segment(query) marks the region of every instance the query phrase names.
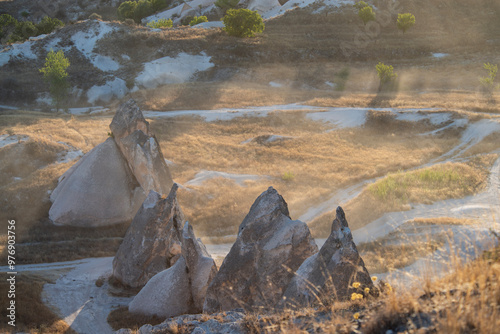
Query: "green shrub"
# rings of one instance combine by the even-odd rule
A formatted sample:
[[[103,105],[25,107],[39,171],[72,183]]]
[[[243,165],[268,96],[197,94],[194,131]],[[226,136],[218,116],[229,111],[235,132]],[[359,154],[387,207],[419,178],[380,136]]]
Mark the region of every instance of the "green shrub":
[[[134,12],[134,15],[133,19],[134,19],[136,23],[140,23],[142,19],[153,14],[154,12],[153,6],[151,2],[147,0],[141,0],[137,2],[137,5]]]
[[[487,92],[491,92],[496,88],[500,88],[500,84],[495,87],[495,85],[494,81],[496,77],[498,71],[498,67],[495,63],[495,65],[488,63],[483,63],[483,68],[488,71],[488,75],[484,77],[480,77],[480,82],[483,87]]]
[[[376,69],[381,85],[383,85],[391,81],[397,77],[397,75],[392,71],[394,70],[392,65],[386,65],[381,62],[380,62],[376,65]]]
[[[189,25],[192,26],[199,24],[199,23],[208,22],[208,20],[206,16],[198,16],[200,17],[195,16],[190,22]]]
[[[4,14],[0,15],[0,39],[3,39],[8,37],[16,27],[18,23],[18,22],[15,18],[8,14]]]
[[[126,1],[122,3],[121,3],[117,11],[118,17],[120,20],[133,19],[135,10],[137,6],[137,2],[135,1]]]
[[[20,22],[17,22],[16,26],[9,39],[9,43],[25,41],[31,37],[37,36],[39,35],[37,27],[30,21],[24,21]]]
[[[192,16],[188,15],[188,16],[183,17],[180,22],[180,25],[185,26],[189,25],[189,24],[194,18],[194,16]]]
[[[358,15],[361,19],[365,25],[370,21],[374,21],[376,17],[375,13],[372,8],[373,7],[367,6],[362,8],[358,11]]]
[[[63,27],[64,23],[61,21],[55,18],[51,18],[47,16],[45,16],[36,26],[37,29],[39,34],[48,34],[55,30],[58,27]]]
[[[215,5],[215,6],[221,9],[225,12],[230,9],[235,9],[238,4],[240,0],[218,0],[214,3]]]
[[[161,10],[167,7],[168,3],[167,4],[167,0],[152,0],[149,2],[151,2],[153,9],[156,12]]]
[[[406,13],[402,14],[398,14],[397,24],[397,28],[403,31],[403,33],[404,33],[415,24],[415,16],[410,13]]]
[[[69,85],[67,81],[68,74],[66,70],[70,65],[69,60],[65,56],[62,50],[59,50],[57,53],[52,50],[48,53],[45,63],[44,67],[39,70],[44,75],[44,79],[50,86],[50,92],[53,98],[56,108],[58,112],[60,104],[67,95]]]
[[[366,2],[362,1],[358,1],[360,2],[356,2],[353,6],[355,8],[359,11],[360,10],[365,7],[369,7],[369,6]]]
[[[295,176],[292,172],[289,171],[285,172],[282,176],[282,180],[286,182],[290,182],[294,180]]]
[[[21,16],[24,18],[26,18],[31,14],[27,11],[25,10],[21,12]]]
[[[229,9],[223,19],[224,24],[225,26],[224,30],[231,36],[242,37],[253,37],[256,33],[260,33],[264,31],[265,27],[264,23],[261,16],[259,15],[257,11],[253,11],[246,9]]]
[[[147,26],[154,29],[161,28],[169,28],[173,26],[173,21],[170,19],[160,19],[156,21],[152,21],[147,24]]]

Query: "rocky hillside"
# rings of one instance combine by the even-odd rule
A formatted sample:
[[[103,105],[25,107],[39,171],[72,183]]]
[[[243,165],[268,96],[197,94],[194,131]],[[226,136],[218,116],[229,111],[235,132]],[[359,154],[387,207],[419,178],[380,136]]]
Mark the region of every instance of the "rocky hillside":
[[[174,3],[166,10],[144,19],[143,23],[160,18],[172,18],[177,25],[184,16],[207,14],[212,21],[197,27],[180,27],[157,29],[115,21],[118,1],[87,2],[69,0],[50,5],[50,11],[40,2],[17,1],[0,1],[0,12],[8,13],[21,20],[25,18],[35,21],[47,13],[66,22],[66,26],[50,34],[32,38],[24,43],[6,44],[0,54],[2,77],[0,81],[0,104],[41,108],[51,101],[39,70],[43,66],[45,57],[50,50],[63,50],[71,64],[68,70],[72,89],[68,101],[70,107],[86,107],[114,103],[131,93],[143,92],[162,87],[162,94],[169,94],[171,88],[184,83],[214,84],[231,81],[267,86],[270,80],[257,73],[266,66],[285,66],[276,77],[297,69],[292,79],[295,88],[307,91],[313,88],[327,93],[333,89],[327,79],[342,76],[341,67],[368,68],[373,71],[373,65],[382,60],[415,70],[415,64],[427,69],[442,68],[443,62],[436,64],[434,55],[447,55],[445,75],[456,70],[457,66],[468,70],[468,66],[477,65],[479,72],[484,61],[497,62],[500,42],[496,37],[500,29],[496,20],[500,11],[499,3],[485,0],[472,6],[466,1],[423,1],[417,6],[411,1],[389,2],[373,1],[378,21],[363,25],[350,1],[289,1],[282,5],[278,2],[246,1],[239,5],[260,11],[266,20],[266,31],[252,40],[230,37],[221,29],[219,20],[222,14],[211,1],[194,0],[181,6]],[[417,16],[417,25],[404,35],[395,28],[395,20],[399,12],[411,12]],[[101,14],[102,20],[86,20],[93,11]],[[451,78],[434,84],[438,88],[457,79]],[[204,99],[211,99],[210,92],[200,92]],[[456,20],[463,20],[467,25],[453,25]],[[57,8],[64,8],[65,16],[58,12]],[[477,83],[465,89],[475,89]]]

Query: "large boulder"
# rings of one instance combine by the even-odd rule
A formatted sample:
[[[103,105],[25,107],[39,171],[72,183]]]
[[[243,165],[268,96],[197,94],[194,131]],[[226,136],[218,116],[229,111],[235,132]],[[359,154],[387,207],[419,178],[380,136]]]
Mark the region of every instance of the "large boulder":
[[[149,124],[144,118],[141,111],[133,100],[130,100],[119,107],[110,125],[113,135],[133,174],[143,189],[147,193],[151,190],[164,194],[168,193],[173,183],[169,170],[159,146],[157,139],[149,130]]]
[[[209,313],[229,310],[242,307],[248,310],[264,307],[272,307],[278,302],[293,276],[304,260],[318,251],[317,247],[306,224],[300,221],[291,220],[286,203],[276,190],[271,187],[256,199],[249,212],[240,225],[237,239],[208,289],[204,305],[204,312]]]
[[[342,208],[338,207],[336,211],[336,217],[332,224],[331,234],[318,253],[307,259],[300,267],[284,293],[280,306],[290,308],[311,306],[319,301],[332,299],[341,300],[346,300],[350,298],[353,292],[363,292],[365,288],[369,288],[371,293],[375,293],[372,280],[358,252]],[[351,285],[355,282],[361,283],[357,289]]]
[[[132,219],[149,192],[153,190],[161,194],[167,194],[172,187],[173,183],[170,173],[156,139],[149,129],[149,125],[134,101],[130,100],[119,107],[110,126],[113,132],[113,136],[89,152],[67,171],[59,180],[58,185],[51,195],[52,206],[49,212],[49,217],[56,225],[67,225],[85,227],[96,227],[128,222]]]
[[[134,298],[129,305],[129,312],[141,314],[150,316],[154,315],[167,318],[176,316],[187,313],[195,314],[201,312],[206,291],[211,281],[216,274],[217,270],[214,260],[211,258],[201,240],[195,238],[192,227],[186,222],[182,231],[182,255],[174,266],[155,275]]]
[[[52,206],[49,211],[49,217],[55,224],[88,227],[105,226],[130,221],[145,198],[144,192],[130,171],[120,151],[112,138],[108,138],[105,142],[100,144],[86,154],[60,177],[58,185],[51,195]]]
[[[178,187],[175,183],[168,196],[163,196],[156,192],[151,191],[134,218],[113,260],[113,277],[126,286],[135,288],[144,286],[154,275],[172,266],[181,252],[181,246],[179,235],[184,222],[184,217],[177,201],[176,194]]]

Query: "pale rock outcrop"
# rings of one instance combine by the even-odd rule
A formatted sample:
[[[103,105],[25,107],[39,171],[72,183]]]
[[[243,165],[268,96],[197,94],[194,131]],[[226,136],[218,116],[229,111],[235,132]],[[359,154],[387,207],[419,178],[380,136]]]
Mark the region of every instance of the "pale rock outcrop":
[[[58,185],[51,195],[52,206],[49,212],[49,217],[56,225],[67,225],[85,227],[96,227],[128,222],[132,219],[151,189],[164,195],[168,193],[173,184],[171,176],[157,141],[149,129],[149,125],[134,101],[130,100],[119,107],[110,126],[113,132],[113,136],[86,154],[59,179]]]
[[[279,306],[292,308],[309,306],[324,298],[329,299],[348,300],[353,292],[362,292],[365,288],[369,288],[371,293],[375,293],[372,280],[358,252],[342,208],[338,207],[336,211],[336,217],[332,224],[331,234],[319,252],[310,257],[300,266],[285,292]],[[360,287],[355,289],[351,286],[355,282],[360,282]]]
[[[100,144],[86,154],[60,177],[58,185],[51,195],[52,206],[49,211],[49,217],[55,224],[88,227],[106,226],[130,220],[138,209],[145,197],[144,193],[129,169],[115,142],[112,138],[108,138],[105,142]]]
[[[204,305],[204,312],[211,313],[239,308],[254,309],[261,307],[272,307],[278,302],[293,276],[304,260],[318,251],[317,247],[306,224],[300,221],[291,220],[286,203],[276,190],[271,187],[258,197],[240,226],[237,239],[208,289]]]
[[[126,160],[130,169],[143,189],[147,193],[151,190],[164,194],[168,193],[173,183],[170,173],[156,138],[149,130],[149,124],[144,118],[140,110],[133,100],[129,101],[121,105],[119,109],[116,113],[110,125],[111,130],[115,140]]]
[[[184,217],[177,201],[176,194],[178,187],[175,183],[168,196],[163,196],[156,192],[151,191],[134,218],[113,260],[113,276],[124,285],[135,288],[144,286],[154,275],[166,269],[171,267],[181,252],[181,245],[179,237],[179,229],[184,225]]]
[[[217,270],[214,260],[211,258],[201,240],[196,239],[191,225],[186,222],[182,231],[181,244],[182,242],[182,255],[174,266],[155,275],[144,287],[129,305],[129,312],[147,315],[156,315],[162,317],[172,317],[187,313],[201,313],[206,291],[211,281],[216,274]]]

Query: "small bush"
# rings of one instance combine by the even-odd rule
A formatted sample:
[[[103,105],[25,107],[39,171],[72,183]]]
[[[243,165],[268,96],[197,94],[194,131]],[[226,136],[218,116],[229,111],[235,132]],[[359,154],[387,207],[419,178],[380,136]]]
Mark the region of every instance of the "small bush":
[[[58,111],[61,102],[66,98],[69,86],[67,80],[68,74],[66,70],[70,65],[69,60],[65,56],[62,50],[59,50],[57,53],[52,50],[48,53],[44,67],[39,70],[44,76],[45,81],[50,84],[50,92],[53,98],[56,107],[56,111]]]
[[[397,28],[403,31],[403,33],[404,33],[415,24],[415,16],[410,13],[406,13],[402,14],[398,14],[397,24]]]
[[[369,7],[369,6],[366,2],[362,1],[358,1],[360,2],[357,2],[352,6],[358,10],[358,11],[362,9],[362,8]]]
[[[21,12],[21,16],[24,18],[26,18],[30,15],[28,11],[25,10]]]
[[[257,11],[253,11],[246,9],[229,9],[224,17],[223,21],[225,26],[224,30],[231,36],[242,37],[254,37],[256,33],[260,33],[264,31],[265,27],[262,17],[258,13]]]
[[[48,34],[55,30],[56,28],[65,26],[63,22],[55,18],[51,18],[47,16],[45,16],[36,26],[37,29],[39,34]]]
[[[102,16],[96,13],[92,13],[89,17],[90,20],[102,20]]]
[[[161,10],[167,7],[168,5],[167,0],[152,0],[150,1],[154,11],[156,12]]]
[[[173,25],[173,23],[171,19],[160,19],[156,21],[152,21],[147,24],[147,26],[154,29],[161,28],[171,28]]]
[[[194,16],[192,16],[188,15],[181,19],[180,24],[180,25],[185,26],[189,25],[189,24],[194,18]]]
[[[290,182],[294,180],[295,176],[292,172],[289,171],[285,172],[282,176],[282,180],[286,182]]]
[[[367,6],[362,8],[358,11],[358,15],[361,19],[365,25],[370,21],[374,21],[376,17],[375,12],[374,12],[372,7],[371,6]]]
[[[24,41],[30,38],[31,37],[37,36],[39,35],[37,27],[30,21],[23,21],[21,22],[17,22],[16,26],[9,39],[9,42],[13,43],[14,42],[19,42]]]
[[[206,16],[198,16],[200,17],[195,16],[190,22],[189,25],[192,26],[205,22],[208,22],[208,20]]]
[[[4,14],[0,15],[0,39],[7,39],[8,37],[16,27],[18,23],[18,22],[15,18],[8,14]]]
[[[238,4],[240,0],[218,0],[214,3],[215,5],[215,6],[221,9],[225,12],[230,9],[235,9]]]
[[[153,6],[151,2],[146,0],[141,0],[137,2],[137,5],[135,9],[133,18],[135,22],[140,23],[142,19],[153,14],[154,12]]]
[[[137,2],[135,1],[126,1],[122,3],[119,5],[117,12],[118,17],[120,20],[133,19],[135,10],[137,6]]]
[[[496,88],[500,88],[500,84],[496,86],[495,85],[494,81],[496,77],[498,70],[498,65],[494,65],[489,63],[483,63],[483,68],[488,71],[488,75],[484,77],[480,77],[480,82],[483,87],[487,92],[491,92]]]
[[[393,71],[394,70],[392,65],[386,65],[381,62],[380,62],[376,65],[376,69],[378,77],[379,77],[381,86],[386,84],[391,81],[395,79],[397,76]]]

